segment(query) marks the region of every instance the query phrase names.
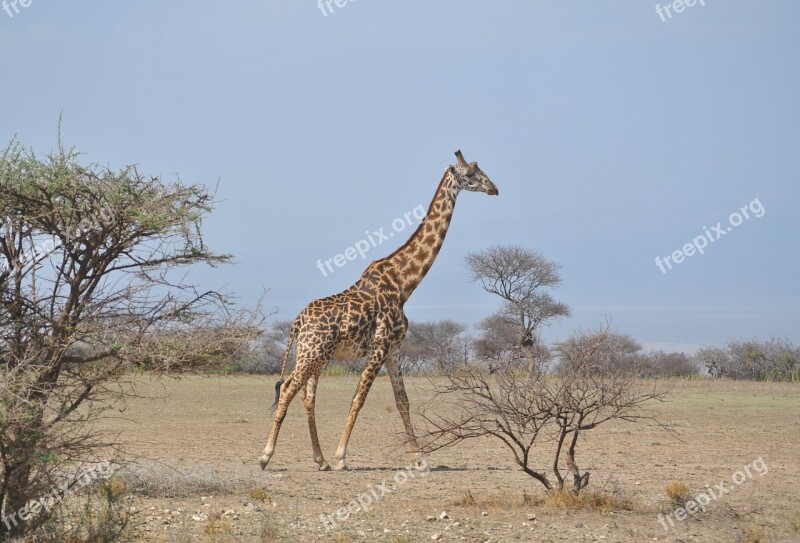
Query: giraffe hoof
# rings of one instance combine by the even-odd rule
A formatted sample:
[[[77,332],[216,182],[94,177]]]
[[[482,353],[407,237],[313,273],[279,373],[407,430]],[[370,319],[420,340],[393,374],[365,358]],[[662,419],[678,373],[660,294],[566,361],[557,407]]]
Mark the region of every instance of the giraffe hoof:
[[[425,456],[420,454],[415,460],[413,464],[412,464],[415,470],[421,472],[426,473],[430,473],[430,466]]]
[[[319,471],[330,471],[331,469],[330,465],[327,462],[319,466]]]
[[[334,469],[337,471],[348,471],[349,469],[344,460],[341,461],[335,465]]]
[[[268,465],[269,459],[264,456],[262,456],[260,460],[260,464],[262,471],[266,469],[267,465]]]

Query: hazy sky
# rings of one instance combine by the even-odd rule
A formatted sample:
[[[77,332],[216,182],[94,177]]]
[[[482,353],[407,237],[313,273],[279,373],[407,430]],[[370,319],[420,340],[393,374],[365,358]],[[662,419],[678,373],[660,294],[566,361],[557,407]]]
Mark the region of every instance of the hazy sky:
[[[468,281],[463,255],[496,244],[520,244],[562,264],[563,284],[553,295],[570,305],[575,315],[547,329],[547,339],[563,338],[577,327],[593,327],[610,315],[617,330],[634,335],[648,347],[691,348],[735,338],[782,336],[800,342],[800,297],[798,293],[798,169],[800,134],[800,3],[794,1],[699,0],[681,12],[656,13],[656,3],[641,0],[559,1],[354,0],[320,8],[315,1],[34,1],[0,12],[0,137],[47,151],[55,145],[57,118],[62,111],[64,141],[86,153],[85,159],[117,167],[134,162],[147,174],[219,185],[222,202],[205,227],[211,248],[236,255],[236,266],[194,270],[193,278],[207,287],[227,287],[249,304],[268,288],[266,305],[290,319],[311,299],[336,293],[354,283],[369,260],[388,255],[412,230],[411,226],[325,277],[315,263],[333,258],[380,228],[392,233],[392,222],[429,201],[456,148],[480,165],[500,189],[499,197],[463,192],[440,258],[405,308],[411,320],[452,318],[473,324],[496,309],[498,301]],[[673,255],[694,239],[705,254]]]

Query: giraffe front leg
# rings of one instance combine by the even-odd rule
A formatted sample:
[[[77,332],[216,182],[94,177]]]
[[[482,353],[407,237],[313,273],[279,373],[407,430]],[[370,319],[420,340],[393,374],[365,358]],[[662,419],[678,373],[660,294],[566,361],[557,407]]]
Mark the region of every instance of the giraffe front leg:
[[[275,447],[282,423],[284,419],[289,406],[292,400],[296,394],[305,383],[301,383],[293,372],[282,385],[278,405],[276,411],[272,429],[269,436],[268,442],[260,459],[260,463],[262,470],[266,469],[269,462],[274,453]]]
[[[364,403],[368,392],[383,362],[386,355],[387,349],[380,349],[373,352],[368,359],[368,362],[363,372],[351,404],[351,408],[335,455],[334,469],[339,470],[348,470],[345,460],[348,442],[357,418],[358,414]]]

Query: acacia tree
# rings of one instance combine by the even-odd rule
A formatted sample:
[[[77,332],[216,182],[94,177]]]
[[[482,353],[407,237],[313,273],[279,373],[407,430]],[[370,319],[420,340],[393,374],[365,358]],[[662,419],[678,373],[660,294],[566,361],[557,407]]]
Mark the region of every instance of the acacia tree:
[[[649,401],[663,399],[663,392],[641,387],[633,374],[616,369],[605,355],[611,335],[604,329],[593,333],[578,333],[571,343],[578,346],[570,352],[570,360],[557,375],[549,375],[540,365],[528,372],[521,372],[510,365],[505,365],[492,376],[477,366],[465,366],[449,375],[446,383],[435,385],[436,393],[429,405],[420,407],[424,428],[418,439],[423,450],[429,453],[471,439],[488,437],[499,440],[513,453],[515,464],[549,490],[569,489],[576,494],[589,485],[589,472],[580,470],[577,459],[577,448],[582,435],[609,421],[635,421],[654,418],[645,406]],[[554,451],[549,469],[534,468],[536,446],[541,447],[549,443]]]
[[[197,264],[216,265],[229,262],[230,256],[214,253],[205,244],[201,231],[202,219],[214,208],[213,194],[204,186],[162,182],[158,177],[144,177],[132,166],[116,172],[102,166],[81,166],[75,151],[61,149],[43,158],[13,142],[0,157],[0,514],[13,521],[0,523],[0,539],[31,532],[54,512],[41,506],[34,514],[25,505],[50,491],[56,482],[70,484],[68,468],[99,460],[100,450],[113,443],[93,430],[91,423],[127,393],[117,378],[132,365],[159,372],[199,371],[219,367],[247,350],[259,331],[262,318],[259,310],[247,311],[235,308],[227,297],[217,291],[201,291],[185,281],[182,268]]]
[[[481,251],[468,254],[465,259],[473,281],[480,282],[484,290],[500,297],[504,301],[500,310],[484,321],[483,345],[492,348],[494,353],[505,351],[524,356],[527,360],[528,370],[532,371],[546,359],[547,351],[543,348],[539,335],[540,329],[550,320],[570,315],[570,308],[565,304],[555,301],[545,289],[557,287],[561,281],[559,270],[560,266],[534,251],[517,246],[504,246],[498,245]],[[510,329],[516,330],[516,339],[504,349],[497,344],[498,338],[507,337]],[[505,331],[502,337],[495,334],[497,329]]]

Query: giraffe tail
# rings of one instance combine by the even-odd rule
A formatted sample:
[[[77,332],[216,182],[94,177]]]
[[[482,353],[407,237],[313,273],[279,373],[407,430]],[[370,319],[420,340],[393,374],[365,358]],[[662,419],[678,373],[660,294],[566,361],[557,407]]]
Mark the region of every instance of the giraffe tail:
[[[272,406],[272,411],[276,408],[280,399],[281,388],[284,383],[284,376],[289,357],[296,337],[297,328],[296,321],[292,326],[288,340],[282,363],[281,375],[275,386],[275,400]]]

